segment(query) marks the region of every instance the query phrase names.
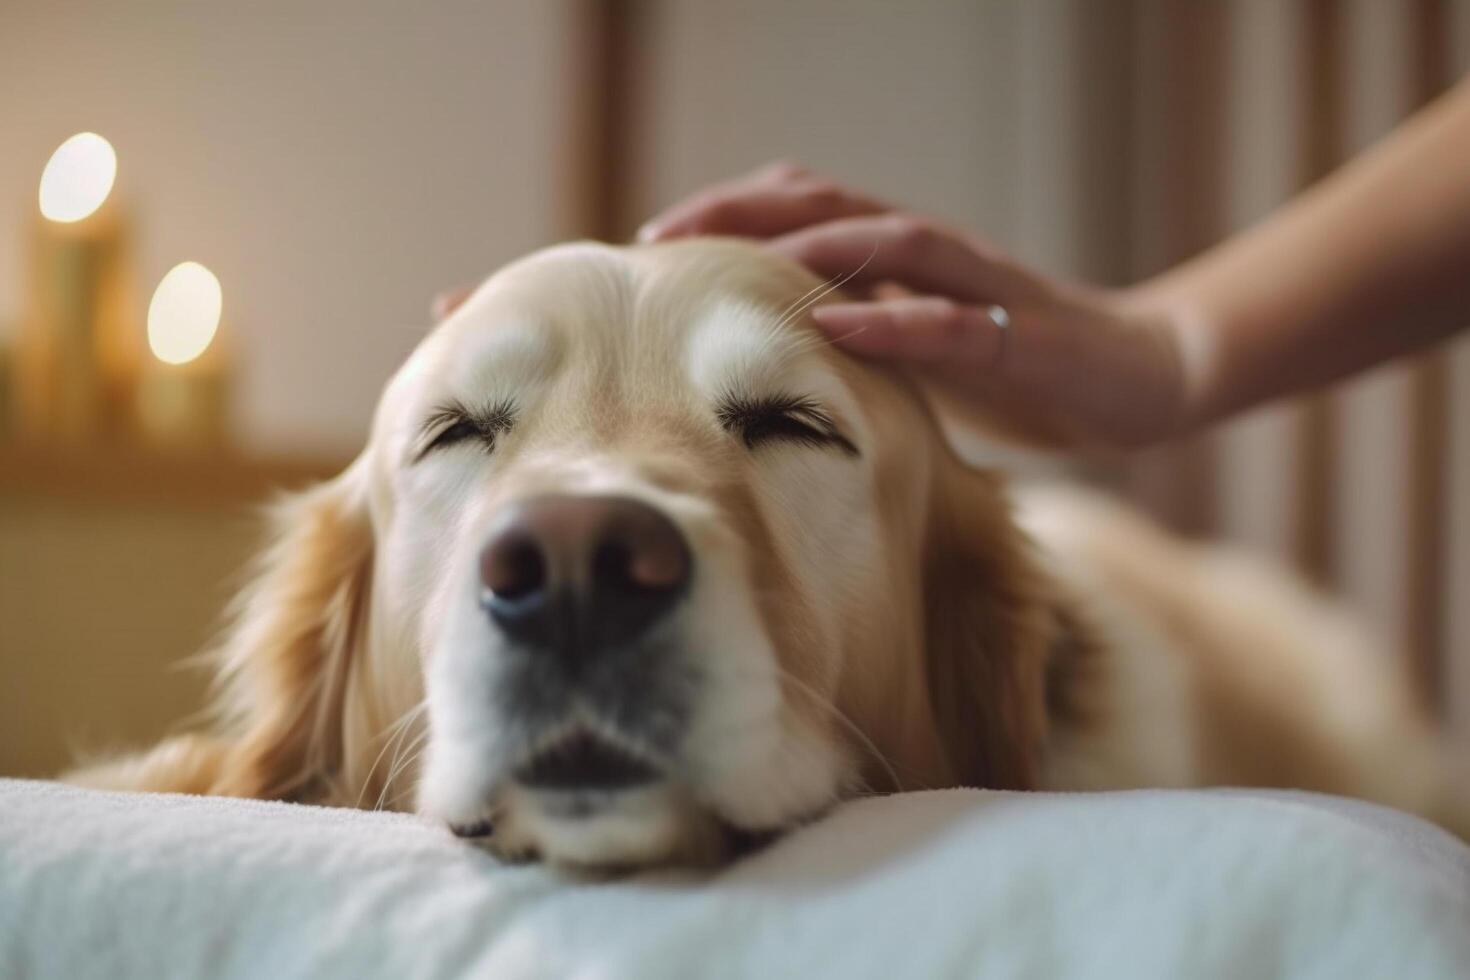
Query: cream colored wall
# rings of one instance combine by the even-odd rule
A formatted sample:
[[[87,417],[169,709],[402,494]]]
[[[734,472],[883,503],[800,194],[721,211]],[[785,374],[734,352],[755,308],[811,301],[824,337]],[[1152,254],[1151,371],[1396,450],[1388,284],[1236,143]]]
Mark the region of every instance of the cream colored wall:
[[[572,0],[410,3],[382,0],[241,3],[185,0],[8,0],[0,6],[0,337],[23,309],[24,231],[33,217],[39,172],[55,146],[75,131],[97,130],[113,141],[121,157],[117,191],[135,214],[144,297],[166,270],[185,258],[201,261],[219,273],[242,367],[239,424],[250,445],[339,452],[360,442],[380,386],[425,327],[430,295],[566,234],[563,193]]]
[[[53,774],[81,753],[148,744],[203,704],[203,674],[180,669],[179,661],[202,649],[256,540],[257,526],[244,503],[185,508],[104,502],[53,501],[0,496],[0,776]]]
[[[1022,54],[1016,47],[1023,6],[1003,3],[908,2],[819,0],[797,3],[763,0],[736,4],[658,0],[644,14],[653,31],[646,54],[653,60],[639,113],[649,126],[637,151],[640,180],[630,189],[639,211],[646,213],[705,183],[780,157],[793,157],[879,193],[942,212],[1007,242],[1021,223],[1016,188],[1020,174],[1014,150],[1023,121],[1017,111]]]

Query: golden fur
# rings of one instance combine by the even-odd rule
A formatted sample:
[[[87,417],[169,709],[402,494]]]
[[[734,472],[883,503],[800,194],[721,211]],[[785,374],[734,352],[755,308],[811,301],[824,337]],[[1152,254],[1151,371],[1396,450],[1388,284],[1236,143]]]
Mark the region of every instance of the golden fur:
[[[1358,645],[1353,626],[1288,576],[1247,559],[1178,542],[1120,506],[1077,491],[1009,489],[1002,474],[959,462],[911,381],[844,357],[819,342],[793,302],[820,286],[807,273],[747,245],[708,241],[634,249],[579,245],[544,252],[502,271],[428,339],[387,389],[364,455],[337,479],[285,502],[276,512],[276,533],[217,648],[217,719],[209,733],[174,737],[148,753],[69,774],[90,785],[401,808],[414,805],[450,821],[475,819],[491,797],[500,848],[577,864],[708,860],[722,853],[720,826],[759,831],[788,825],[853,792],[968,785],[1008,789],[1234,785],[1293,786],[1383,801],[1470,832],[1434,739],[1397,682]],[[668,505],[721,588],[688,615],[723,617],[709,657],[737,632],[729,659],[704,665],[730,691],[701,703],[732,718],[770,682],[777,700],[744,740],[779,729],[767,749],[735,750],[716,739],[688,764],[693,777],[648,804],[649,834],[623,826],[595,833],[555,827],[512,791],[479,790],[474,769],[446,744],[447,691],[478,675],[455,659],[475,618],[458,610],[459,556],[496,508],[538,492],[610,486]],[[731,371],[740,384],[774,371],[829,390],[828,410],[862,452],[849,462],[796,448],[750,452],[712,423],[709,391],[693,375]],[[461,384],[479,357],[491,385],[517,384],[529,408],[491,458],[408,463],[405,433],[437,384]]]

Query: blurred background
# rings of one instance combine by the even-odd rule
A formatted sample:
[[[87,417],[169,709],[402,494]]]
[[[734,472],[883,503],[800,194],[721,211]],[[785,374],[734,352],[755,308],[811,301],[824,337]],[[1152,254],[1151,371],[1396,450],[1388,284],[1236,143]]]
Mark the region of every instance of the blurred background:
[[[254,508],[272,492],[336,472],[360,446],[379,387],[426,329],[429,297],[538,246],[571,237],[626,238],[645,216],[694,188],[779,157],[798,160],[877,194],[973,228],[1042,269],[1109,284],[1146,276],[1249,224],[1376,139],[1470,68],[1470,0],[745,0],[563,0],[402,4],[384,0],[236,3],[219,0],[0,0],[0,774],[48,774],[73,752],[151,740],[201,703],[202,677],[171,665],[204,645],[257,537]],[[1189,535],[1234,540],[1287,560],[1361,611],[1430,709],[1470,746],[1470,342],[1394,366],[1321,397],[1265,410],[1213,434],[1090,472]],[[60,188],[48,218],[43,172]]]

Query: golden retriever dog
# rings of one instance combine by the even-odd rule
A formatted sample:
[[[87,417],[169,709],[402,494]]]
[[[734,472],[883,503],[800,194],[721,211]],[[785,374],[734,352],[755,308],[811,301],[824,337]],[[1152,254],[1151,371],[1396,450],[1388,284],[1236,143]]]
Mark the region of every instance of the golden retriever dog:
[[[1076,490],[1012,489],[997,469],[963,464],[950,449],[925,394],[909,377],[837,353],[805,318],[825,287],[806,271],[746,243],[706,240],[632,248],[576,243],[539,252],[495,274],[424,340],[384,391],[365,451],[340,477],[285,502],[278,530],[218,647],[217,721],[209,732],[174,737],[151,751],[71,774],[87,784],[417,810],[504,853],[588,868],[721,861],[742,841],[792,827],[854,794],[958,786],[1021,790],[1241,785],[1299,787],[1378,800],[1465,829],[1436,740],[1398,683],[1356,643],[1353,626],[1291,578],[1240,557],[1177,541],[1120,506]]]

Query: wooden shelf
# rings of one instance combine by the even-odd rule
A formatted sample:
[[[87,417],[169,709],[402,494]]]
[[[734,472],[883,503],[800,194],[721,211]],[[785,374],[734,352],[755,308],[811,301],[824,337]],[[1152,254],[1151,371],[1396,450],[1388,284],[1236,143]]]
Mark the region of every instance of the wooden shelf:
[[[168,453],[135,446],[77,446],[59,450],[22,443],[0,443],[0,496],[77,500],[81,502],[214,507],[264,502],[276,491],[299,489],[339,473],[350,461],[346,458],[248,455],[225,450]]]

